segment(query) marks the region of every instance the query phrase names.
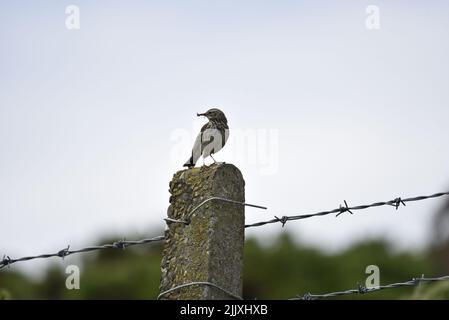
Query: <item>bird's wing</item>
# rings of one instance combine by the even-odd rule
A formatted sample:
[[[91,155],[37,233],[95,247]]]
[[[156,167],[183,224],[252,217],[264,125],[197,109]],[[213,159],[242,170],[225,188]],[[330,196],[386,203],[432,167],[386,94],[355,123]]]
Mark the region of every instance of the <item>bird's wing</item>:
[[[200,157],[202,153],[202,142],[203,128],[202,130],[197,136],[195,140],[194,145],[192,151],[192,160],[194,164],[195,164]]]
[[[205,124],[204,124],[201,129],[200,131],[200,135],[204,133],[204,131],[210,128],[210,124],[209,122]]]

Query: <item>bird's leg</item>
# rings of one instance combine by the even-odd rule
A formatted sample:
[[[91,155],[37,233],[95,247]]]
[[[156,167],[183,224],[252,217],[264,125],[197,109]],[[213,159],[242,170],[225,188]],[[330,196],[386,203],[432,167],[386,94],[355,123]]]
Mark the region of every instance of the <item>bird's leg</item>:
[[[213,157],[212,154],[210,154],[210,156],[213,160],[215,165],[217,162]]]

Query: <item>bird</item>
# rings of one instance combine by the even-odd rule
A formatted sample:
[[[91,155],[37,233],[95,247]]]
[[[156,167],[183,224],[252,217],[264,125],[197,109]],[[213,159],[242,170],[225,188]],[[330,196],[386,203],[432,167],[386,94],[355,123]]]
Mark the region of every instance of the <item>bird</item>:
[[[214,154],[223,148],[229,136],[229,129],[226,116],[222,111],[216,108],[212,108],[204,113],[197,113],[197,116],[204,116],[208,119],[208,123],[203,126],[195,141],[190,158],[186,162],[183,166],[190,168],[194,167],[200,156],[203,156],[203,166],[204,164],[204,160],[209,156],[213,159],[214,163],[217,163],[212,155]]]

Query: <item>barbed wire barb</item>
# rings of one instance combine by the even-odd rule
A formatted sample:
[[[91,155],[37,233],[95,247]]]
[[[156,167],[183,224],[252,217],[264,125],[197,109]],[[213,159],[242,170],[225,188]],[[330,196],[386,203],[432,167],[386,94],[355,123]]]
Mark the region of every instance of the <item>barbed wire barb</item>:
[[[344,200],[344,204],[345,206],[340,205],[339,210],[340,210],[338,214],[335,216],[337,217],[343,213],[348,212],[351,214],[353,214],[353,213],[350,209],[348,205],[346,200]]]
[[[406,205],[402,199],[400,198],[402,197],[398,197],[398,199],[397,197],[391,205],[395,207],[396,209],[397,211],[401,205],[406,206]]]

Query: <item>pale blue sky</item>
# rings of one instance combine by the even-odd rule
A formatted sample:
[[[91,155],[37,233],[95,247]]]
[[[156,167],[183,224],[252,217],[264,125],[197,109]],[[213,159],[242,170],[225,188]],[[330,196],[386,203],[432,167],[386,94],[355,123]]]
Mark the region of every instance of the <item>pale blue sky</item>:
[[[73,248],[89,244],[105,232],[115,232],[124,236],[134,231],[154,233],[152,226],[162,228],[168,202],[168,181],[189,155],[173,159],[171,135],[177,130],[191,131],[196,122],[195,113],[216,105],[226,112],[231,129],[274,129],[279,131],[279,170],[273,175],[264,175],[242,155],[232,153],[232,142],[216,156],[218,160],[235,163],[242,171],[246,182],[246,200],[270,207],[268,213],[247,209],[247,222],[269,219],[274,215],[298,214],[335,208],[345,199],[354,205],[401,196],[414,196],[449,189],[449,89],[449,3],[441,1],[333,1],[46,1],[0,1],[0,251],[13,257],[57,250],[71,243]],[[388,208],[372,209],[353,216],[325,217],[290,223],[283,229],[276,225],[248,230],[247,234],[265,238],[289,231],[307,243],[332,250],[344,247],[354,241],[376,236],[389,238],[400,247],[419,249],[429,236],[430,219],[443,200],[433,200],[410,205],[397,212]],[[365,28],[365,7],[371,3],[380,7],[381,30],[370,31]],[[77,4],[81,11],[81,30],[65,29],[65,5]],[[39,267],[49,262],[24,264]]]

